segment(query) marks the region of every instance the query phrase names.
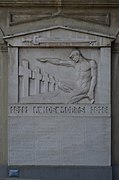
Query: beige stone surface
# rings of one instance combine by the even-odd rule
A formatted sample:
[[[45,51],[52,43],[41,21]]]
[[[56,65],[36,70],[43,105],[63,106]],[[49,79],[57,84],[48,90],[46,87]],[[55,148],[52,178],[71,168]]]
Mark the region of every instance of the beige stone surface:
[[[118,5],[118,0],[111,0],[110,2],[107,0],[87,1],[80,1],[76,0],[71,2],[71,1],[62,0],[62,5],[64,6],[60,9],[63,13],[65,12],[71,15],[67,17],[63,17],[52,15],[52,13],[56,15],[59,11],[56,6],[60,6],[61,1],[32,1],[34,0],[28,1],[14,1],[0,0],[0,16],[3,18],[0,18],[0,26],[5,34],[5,35],[23,32],[34,30],[41,29],[45,27],[49,27],[55,25],[63,25],[75,28],[84,29],[88,31],[93,31],[98,33],[102,33],[110,35],[116,36],[118,31],[119,26]],[[7,162],[7,103],[7,77],[6,79],[7,71],[8,59],[4,54],[0,52],[0,94],[0,123],[1,121],[0,130],[0,164]],[[112,149],[113,163],[119,164],[119,150],[118,141],[119,137],[118,132],[119,127],[118,118],[119,116],[118,112],[119,106],[118,94],[119,90],[118,83],[118,59],[119,50],[113,51],[112,62],[112,138],[112,142],[113,141],[112,145]],[[37,17],[37,15],[43,15],[47,14],[51,17],[42,18]],[[0,31],[0,41],[3,42],[2,38],[3,35]],[[71,17],[74,12],[78,13],[73,18]],[[105,17],[109,12],[109,19]],[[79,6],[71,7],[76,4],[77,4],[78,2]],[[12,6],[16,6],[20,8],[11,8]],[[89,16],[88,19],[86,16],[87,12]],[[45,6],[40,7],[42,3]],[[55,5],[54,9],[51,5]],[[33,8],[25,8],[29,6]],[[31,16],[36,13],[36,15]],[[92,18],[90,17],[92,13]],[[118,41],[116,45],[118,46]],[[92,2],[92,6],[90,5]],[[86,9],[84,8],[89,7]],[[102,7],[104,8],[97,8]],[[23,16],[20,15],[23,14]],[[100,20],[103,19],[103,21]]]

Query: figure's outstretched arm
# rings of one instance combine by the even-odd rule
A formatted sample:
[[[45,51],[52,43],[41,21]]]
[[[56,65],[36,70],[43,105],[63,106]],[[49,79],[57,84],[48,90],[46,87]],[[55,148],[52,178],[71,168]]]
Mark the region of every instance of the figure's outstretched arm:
[[[71,61],[59,59],[57,58],[37,58],[36,60],[40,62],[45,63],[47,62],[54,65],[57,65],[70,67],[74,67],[73,63]]]

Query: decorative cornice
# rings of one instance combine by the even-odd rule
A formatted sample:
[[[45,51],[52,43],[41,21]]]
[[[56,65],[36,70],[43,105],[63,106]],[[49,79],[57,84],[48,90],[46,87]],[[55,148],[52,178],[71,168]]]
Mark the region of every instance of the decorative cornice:
[[[86,0],[85,1],[83,0],[71,0],[73,1],[69,0],[26,0],[28,1],[24,0],[17,0],[19,1],[13,0],[12,1],[6,0],[0,0],[0,7],[37,7],[52,6],[57,7],[62,6],[66,7],[73,6],[85,7],[83,8],[88,7],[111,7],[115,8],[119,7],[119,1],[117,0],[113,1],[115,0],[110,0],[110,3],[109,0],[102,0],[104,1],[95,0],[95,2],[92,0],[88,0],[90,1]]]
[[[43,32],[51,30],[55,30],[60,29],[72,31],[79,32],[83,33],[88,34],[99,36],[107,38],[114,40],[116,37],[114,36],[100,33],[96,33],[96,32],[89,31],[78,29],[73,28],[65,26],[54,26],[46,28],[45,28],[32,31],[28,32],[21,33],[9,35],[2,38],[5,40],[8,39],[22,36],[30,34],[29,35],[31,34]]]

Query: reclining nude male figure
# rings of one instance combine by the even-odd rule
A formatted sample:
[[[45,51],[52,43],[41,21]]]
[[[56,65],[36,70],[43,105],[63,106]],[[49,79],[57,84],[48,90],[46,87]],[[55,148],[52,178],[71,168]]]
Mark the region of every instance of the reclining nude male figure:
[[[76,49],[71,52],[70,57],[69,55],[70,60],[64,60],[57,58],[40,58],[36,60],[39,61],[43,63],[47,63],[46,62],[51,64],[60,66],[71,67],[75,69],[76,81],[77,82],[64,81],[60,81],[58,85],[58,88],[62,91],[66,93],[70,93],[70,98],[67,103],[72,103],[70,104],[77,103],[82,99],[84,98],[88,98],[92,104],[93,104],[95,100],[94,97],[94,93],[96,84],[97,68],[96,61],[92,59],[85,58],[82,54],[81,51]]]

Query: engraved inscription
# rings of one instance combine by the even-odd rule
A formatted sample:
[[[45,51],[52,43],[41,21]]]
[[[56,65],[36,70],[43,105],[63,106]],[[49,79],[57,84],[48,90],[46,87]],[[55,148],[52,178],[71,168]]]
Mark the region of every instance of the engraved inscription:
[[[108,106],[91,106],[90,109],[91,114],[99,113],[98,114],[108,113]]]
[[[10,105],[8,110],[9,114],[9,116],[48,116],[46,115],[55,116],[71,116],[69,115],[76,116],[110,116],[110,106],[108,105],[74,105],[63,105],[58,104],[56,105],[48,104],[50,105],[39,104],[41,105],[35,104],[27,104],[23,105],[17,104],[19,105],[14,104],[12,105]]]
[[[20,114],[27,114],[28,112],[28,106],[23,106],[25,105],[21,106],[17,105],[19,106],[10,106],[10,110],[9,108],[11,114],[17,114],[15,113]]]

